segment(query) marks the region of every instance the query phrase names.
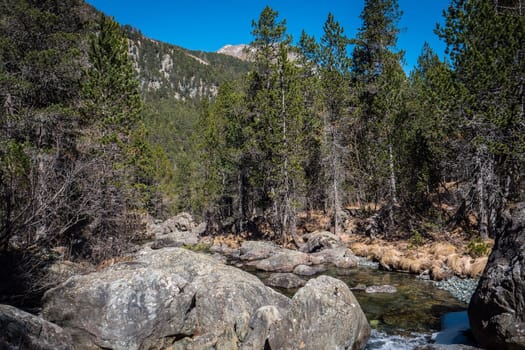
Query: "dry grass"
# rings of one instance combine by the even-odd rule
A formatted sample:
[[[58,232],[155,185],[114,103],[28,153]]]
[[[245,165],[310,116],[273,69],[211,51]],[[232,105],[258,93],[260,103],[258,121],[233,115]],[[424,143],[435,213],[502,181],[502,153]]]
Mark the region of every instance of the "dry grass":
[[[398,251],[394,249],[384,249],[383,254],[379,260],[380,263],[384,268],[389,269],[397,269],[399,266],[400,261],[401,257],[401,253]]]
[[[380,245],[376,244],[369,246],[368,256],[374,259],[379,260],[383,257],[389,249],[387,247],[383,247]]]
[[[359,242],[355,242],[355,243],[350,244],[350,248],[355,255],[363,257],[367,257],[368,255],[369,250],[369,246],[363,243]]]
[[[470,275],[469,277],[475,278],[480,277],[484,270],[487,263],[488,259],[487,257],[482,257],[475,259],[475,260],[471,265]]]
[[[213,241],[213,245],[225,245],[229,247],[230,248],[235,248],[233,249],[239,248],[242,243],[244,240],[244,238],[238,235],[228,234],[230,235],[222,236],[218,236],[214,237]]]
[[[433,244],[430,248],[430,253],[436,258],[443,258],[450,255],[457,253],[457,250],[455,246],[449,243],[443,242]]]
[[[431,266],[430,269],[430,274],[432,279],[436,281],[440,281],[444,279],[445,275],[445,272],[443,268],[442,269],[442,264],[436,261],[434,261]]]

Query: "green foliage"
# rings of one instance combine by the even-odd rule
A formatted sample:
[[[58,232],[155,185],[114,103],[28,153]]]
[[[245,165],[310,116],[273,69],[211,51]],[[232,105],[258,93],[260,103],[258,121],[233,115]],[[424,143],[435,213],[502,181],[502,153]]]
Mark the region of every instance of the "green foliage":
[[[411,232],[411,236],[409,240],[409,248],[416,248],[421,246],[425,243],[425,239],[417,229],[413,229]]]
[[[249,71],[252,63],[239,60],[233,57],[215,53],[196,51],[190,51],[180,47],[156,41],[145,37],[137,29],[127,26],[123,28],[125,34],[131,41],[131,54],[134,64],[137,68],[142,91],[147,104],[155,105],[158,101],[177,99],[192,108],[198,107],[201,99],[212,97],[217,88],[222,82],[240,78]]]
[[[196,252],[200,252],[209,253],[210,247],[211,249],[211,244],[203,242],[201,242],[195,245],[184,245],[183,248]]]
[[[467,246],[467,251],[470,256],[474,258],[476,258],[488,255],[490,251],[490,246],[481,239],[481,237],[477,237],[473,239],[472,239]]]
[[[463,147],[457,150],[463,159],[470,159],[461,175],[473,184],[475,189],[469,199],[473,204],[473,209],[479,213],[480,232],[485,239],[494,228],[496,215],[509,200],[516,200],[519,196],[520,177],[523,172],[524,156],[525,119],[523,100],[523,84],[525,72],[525,61],[523,57],[523,43],[525,39],[525,17],[516,3],[502,1],[454,0],[446,14],[446,25],[438,28],[437,32],[446,41],[453,64],[458,103],[456,109],[460,119],[459,130],[461,136],[465,141]],[[463,154],[462,150],[467,150],[468,155]]]
[[[375,174],[371,176],[360,176],[362,180],[358,182],[360,199],[369,202],[384,200],[397,205],[399,198],[399,167],[404,140],[398,133],[403,130],[402,117],[406,110],[406,99],[407,83],[405,74],[400,63],[403,57],[403,52],[396,52],[396,44],[399,31],[397,27],[401,14],[397,0],[367,0],[360,16],[363,22],[356,39],[353,54],[352,76],[357,92],[358,119],[355,128],[356,141],[354,145],[356,157],[355,165],[361,174]]]
[[[142,107],[142,102],[137,80],[127,52],[127,40],[123,36],[117,23],[113,20],[105,16],[100,16],[100,28],[98,34],[92,38],[89,57],[91,64],[83,84],[83,93],[86,103],[84,115],[99,124],[104,131],[104,136],[109,132],[119,133],[119,138],[124,141],[137,124]]]

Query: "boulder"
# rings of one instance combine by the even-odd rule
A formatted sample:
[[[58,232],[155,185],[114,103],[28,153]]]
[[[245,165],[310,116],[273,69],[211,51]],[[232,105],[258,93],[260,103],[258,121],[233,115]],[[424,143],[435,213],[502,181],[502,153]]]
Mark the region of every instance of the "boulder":
[[[271,327],[282,319],[281,312],[274,306],[263,306],[256,311],[249,322],[249,329],[245,340],[239,349],[244,350],[265,349],[265,345],[270,333]]]
[[[306,242],[301,248],[301,251],[308,253],[312,253],[324,250],[325,249],[331,249],[341,247],[342,243],[339,237],[327,231],[317,231],[312,233],[307,234],[302,237]]]
[[[239,258],[244,261],[249,261],[266,259],[272,255],[281,248],[270,242],[260,241],[244,241],[241,245],[240,250],[240,254]]]
[[[0,305],[0,349],[27,349],[50,350],[73,350],[73,340],[62,328],[43,319],[8,305]]]
[[[249,265],[253,266],[260,270],[272,272],[292,272],[296,266],[301,265],[310,265],[310,258],[308,254],[301,252],[293,250],[287,249],[279,249],[278,251],[266,259],[253,261],[249,262]]]
[[[206,224],[204,223],[197,225],[191,215],[187,213],[181,213],[163,222],[148,226],[148,233],[156,239],[151,246],[153,250],[168,247],[179,247],[185,245],[193,246],[199,244],[200,236],[206,232]]]
[[[240,255],[240,250],[236,248],[232,248],[225,244],[222,244],[218,245],[214,245],[210,247],[209,252],[215,254],[219,254],[223,256],[228,259],[239,259]]]
[[[358,259],[351,250],[342,246],[340,247],[327,249],[311,254],[311,260],[313,264],[320,264],[329,263],[334,265],[340,268],[350,268],[358,266]]]
[[[326,268],[322,265],[311,266],[305,265],[299,265],[294,268],[293,273],[297,275],[304,276],[310,276],[326,271]]]
[[[171,232],[185,232],[190,231],[197,226],[191,214],[183,212],[165,221],[162,225],[167,229]]]
[[[298,276],[292,273],[273,273],[263,282],[268,286],[287,289],[303,287],[306,283],[306,281]]]
[[[73,277],[44,295],[42,314],[46,319],[59,325],[71,336],[78,349],[90,349],[96,347],[118,349],[138,349],[161,348],[171,346],[175,349],[235,349],[249,333],[249,323],[256,310],[263,306],[272,305],[283,313],[289,303],[289,299],[267,287],[253,275],[223,264],[212,257],[179,248],[169,248],[154,250],[146,248],[138,253],[135,261],[116,264],[100,272]]]
[[[359,283],[357,285],[351,288],[351,290],[362,291],[366,291],[367,287],[365,284]]]
[[[303,349],[307,350],[330,349],[361,349],[365,347],[371,330],[366,318],[357,301],[352,293],[344,282],[328,276],[321,276],[309,281],[303,288],[299,289],[292,299],[289,309],[283,316],[282,321],[276,323],[270,332],[268,340],[269,348],[274,349]]]
[[[498,228],[496,241],[476,290],[470,302],[468,311],[471,328],[475,339],[480,346],[489,349],[525,349],[525,202],[519,204],[514,208],[503,213]]]
[[[365,292],[369,294],[384,293],[388,294],[392,294],[397,292],[397,288],[393,286],[389,285],[382,285],[378,286],[369,286],[365,288]]]

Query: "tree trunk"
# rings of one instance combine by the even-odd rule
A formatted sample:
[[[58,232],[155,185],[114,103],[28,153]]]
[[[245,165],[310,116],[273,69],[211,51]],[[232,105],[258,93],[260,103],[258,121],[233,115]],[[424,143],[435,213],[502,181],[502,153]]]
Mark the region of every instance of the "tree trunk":
[[[394,210],[394,206],[397,205],[397,194],[396,196],[397,191],[395,171],[393,152],[391,143],[390,142],[388,146],[389,156],[390,182],[391,198],[392,202],[389,209],[389,216],[391,223],[391,225],[394,225],[395,221]]]
[[[339,177],[337,153],[336,145],[335,126],[331,126],[332,142],[332,150],[331,154],[333,183],[332,182],[333,198],[333,204],[334,226],[334,233],[336,236],[338,232],[340,207],[339,200],[339,187],[338,185]]]
[[[478,220],[479,234],[483,240],[488,239],[488,224],[489,220],[488,209],[486,205],[486,197],[485,188],[486,184],[485,173],[485,162],[483,158],[482,150],[478,150],[477,155],[476,161],[478,170],[478,176],[476,190],[477,190],[478,204],[479,215]]]

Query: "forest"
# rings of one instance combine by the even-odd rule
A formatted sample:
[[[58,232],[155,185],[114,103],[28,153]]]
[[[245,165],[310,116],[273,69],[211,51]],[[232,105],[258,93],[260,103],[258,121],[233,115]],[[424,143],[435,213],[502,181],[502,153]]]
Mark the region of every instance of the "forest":
[[[447,43],[447,59],[441,60],[428,44],[423,47],[416,67],[408,75],[403,68],[403,52],[396,48],[401,13],[397,0],[367,0],[360,17],[361,26],[356,37],[349,39],[333,14],[328,15],[320,39],[304,33],[296,41],[287,33],[286,20],[268,6],[252,24],[251,62],[235,62],[238,73],[218,74],[212,78],[220,85],[217,94],[179,102],[171,99],[169,91],[146,92],[129,56],[128,37],[141,34],[119,24],[78,0],[8,0],[0,3],[0,264],[10,267],[0,271],[0,281],[18,275],[12,283],[0,287],[1,294],[16,294],[18,304],[49,287],[43,268],[61,254],[68,260],[97,264],[109,258],[129,253],[144,238],[147,218],[165,218],[185,210],[207,223],[207,234],[262,235],[283,244],[296,244],[305,217],[317,212],[329,218],[329,228],[336,234],[345,231],[349,217],[377,218],[374,232],[362,228],[363,235],[378,235],[391,240],[423,237],[428,228],[464,226],[467,237],[494,238],[501,212],[525,198],[525,52],[525,19],[521,0],[451,0],[444,25],[436,27],[436,34]],[[453,213],[441,209],[452,198],[455,205]]]
[[[355,208],[361,216],[378,212],[383,217],[384,235],[409,235],[426,222],[442,225],[461,224],[470,214],[475,216],[474,230],[484,239],[493,236],[499,213],[510,204],[523,198],[524,124],[523,62],[524,22],[521,1],[453,1],[446,13],[446,24],[436,28],[436,33],[448,46],[448,58],[443,63],[428,44],[423,47],[416,67],[407,75],[403,68],[403,52],[396,49],[400,11],[397,1],[366,1],[361,17],[362,24],[356,38],[348,38],[333,15],[329,14],[323,28],[323,37],[316,39],[303,32],[296,46],[286,31],[286,21],[270,8],[266,8],[252,25],[253,70],[243,79],[222,84],[217,97],[201,114],[197,127],[196,156],[197,160],[189,194],[193,212],[199,213],[220,232],[229,223],[228,229],[239,233],[254,227],[254,219],[284,243],[294,239],[298,213],[318,210],[331,217],[332,232],[337,233]],[[453,214],[446,215],[438,207],[452,192],[461,203]]]

